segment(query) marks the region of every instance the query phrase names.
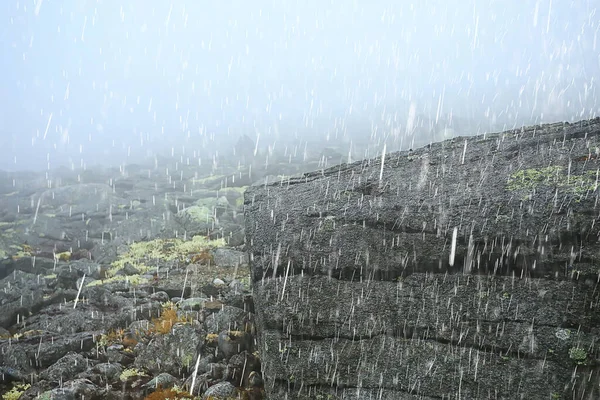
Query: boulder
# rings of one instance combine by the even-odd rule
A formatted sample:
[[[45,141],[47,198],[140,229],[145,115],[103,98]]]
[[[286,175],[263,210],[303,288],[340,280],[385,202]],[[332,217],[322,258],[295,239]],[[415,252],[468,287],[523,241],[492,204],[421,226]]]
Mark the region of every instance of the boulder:
[[[598,189],[600,165],[600,118],[581,122],[539,125],[493,134],[455,138],[410,151],[405,151],[253,186],[245,192],[245,223],[255,305],[259,350],[268,398],[329,398],[360,399],[436,398],[575,399],[600,398],[600,308],[599,272],[600,236]]]

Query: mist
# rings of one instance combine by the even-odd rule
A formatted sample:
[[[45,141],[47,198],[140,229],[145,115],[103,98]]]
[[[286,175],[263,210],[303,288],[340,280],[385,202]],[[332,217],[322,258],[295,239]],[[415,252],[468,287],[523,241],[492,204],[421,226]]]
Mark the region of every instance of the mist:
[[[599,116],[597,81],[600,76],[599,19],[596,2],[590,0],[418,1],[351,1],[347,0],[259,1],[189,1],[40,0],[1,2],[0,49],[2,55],[0,113],[0,169],[17,170],[133,163],[155,155],[184,155],[195,157],[226,154],[243,134],[263,145],[310,141],[336,146],[361,145],[392,149],[403,149],[454,135],[469,135],[546,122],[582,120]],[[424,138],[418,127],[427,125],[436,135]]]

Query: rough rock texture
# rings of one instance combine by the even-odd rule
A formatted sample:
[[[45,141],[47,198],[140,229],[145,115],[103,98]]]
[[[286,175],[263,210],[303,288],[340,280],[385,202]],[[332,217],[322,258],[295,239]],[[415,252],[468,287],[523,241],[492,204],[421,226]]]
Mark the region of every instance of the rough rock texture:
[[[423,399],[600,399],[600,307],[598,178],[600,165],[600,118],[575,124],[552,124],[472,137],[458,137],[413,151],[387,154],[382,166],[382,157],[288,178],[275,183],[251,187],[245,194],[245,218],[263,372],[268,398]]]

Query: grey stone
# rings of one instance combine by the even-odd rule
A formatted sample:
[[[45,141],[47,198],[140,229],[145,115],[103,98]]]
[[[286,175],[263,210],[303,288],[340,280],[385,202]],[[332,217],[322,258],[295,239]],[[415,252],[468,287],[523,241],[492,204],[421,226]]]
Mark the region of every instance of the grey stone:
[[[143,368],[156,374],[165,372],[175,376],[180,376],[182,372],[193,368],[197,357],[197,349],[200,343],[200,337],[192,325],[187,324],[175,324],[169,334],[157,335],[144,347],[136,357],[134,365],[139,368]]]
[[[314,392],[327,387],[343,398],[454,398],[458,392],[462,398],[589,398],[599,397],[600,367],[597,363],[600,319],[597,263],[600,252],[596,177],[600,150],[600,118],[573,124],[552,124],[472,137],[459,137],[412,151],[387,154],[383,165],[380,157],[250,187],[245,194],[246,241],[250,255],[259,347],[268,398],[314,398]]]
[[[218,248],[211,251],[215,264],[221,267],[234,267],[246,264],[248,264],[248,258],[247,254],[241,251],[228,248]]]
[[[229,382],[220,382],[208,388],[201,398],[204,400],[208,399],[213,400],[224,400],[237,397],[238,392],[237,388]]]
[[[50,366],[40,374],[40,378],[43,379],[55,382],[66,381],[76,376],[77,374],[86,370],[90,367],[89,362],[81,355],[73,352],[67,354]]]
[[[245,321],[249,314],[248,312],[236,307],[224,305],[218,312],[210,314],[204,322],[204,327],[207,332],[217,334],[224,330],[243,330],[245,325]]]

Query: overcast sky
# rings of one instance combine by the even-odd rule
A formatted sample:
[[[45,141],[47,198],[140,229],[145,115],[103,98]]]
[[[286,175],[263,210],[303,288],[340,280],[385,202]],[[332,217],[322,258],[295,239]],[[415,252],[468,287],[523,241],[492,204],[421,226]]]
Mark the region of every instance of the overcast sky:
[[[600,77],[599,13],[597,0],[418,0],[296,0],[246,1],[160,0],[7,0],[0,2],[0,49],[1,53],[0,98],[0,168],[16,169],[52,167],[105,160],[124,161],[150,150],[177,151],[230,145],[242,132],[254,137],[261,131],[261,141],[340,129],[339,121],[368,121],[388,130],[390,118],[401,127],[406,122],[411,106],[417,115],[448,120],[450,115],[474,119],[484,124],[588,119],[599,114],[597,81]]]

